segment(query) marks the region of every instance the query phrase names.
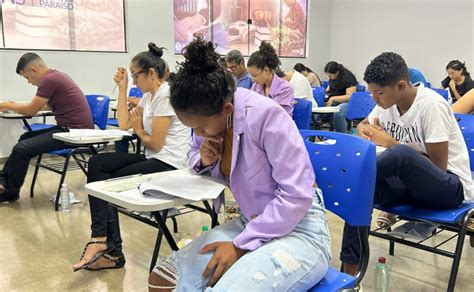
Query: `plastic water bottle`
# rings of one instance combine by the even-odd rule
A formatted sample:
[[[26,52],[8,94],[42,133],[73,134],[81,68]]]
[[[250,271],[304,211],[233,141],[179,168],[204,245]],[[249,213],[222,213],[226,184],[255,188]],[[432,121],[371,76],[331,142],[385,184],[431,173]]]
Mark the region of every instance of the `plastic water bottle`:
[[[201,233],[207,232],[209,229],[210,228],[206,225],[203,225],[201,229]]]
[[[386,258],[384,257],[379,257],[378,262],[376,265],[375,269],[374,282],[374,291],[377,292],[386,292],[390,290],[388,290],[389,284],[389,272],[388,268],[386,264]]]
[[[60,190],[61,210],[62,211],[68,212],[70,209],[70,203],[69,192],[67,184],[63,183]]]

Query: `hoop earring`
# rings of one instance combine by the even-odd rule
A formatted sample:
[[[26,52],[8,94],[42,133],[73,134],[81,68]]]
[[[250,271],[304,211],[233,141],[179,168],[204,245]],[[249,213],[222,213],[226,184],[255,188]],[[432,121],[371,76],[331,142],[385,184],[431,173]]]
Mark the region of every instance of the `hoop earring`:
[[[227,129],[230,129],[232,126],[232,114],[233,113],[229,114],[227,118],[227,122],[226,125]]]

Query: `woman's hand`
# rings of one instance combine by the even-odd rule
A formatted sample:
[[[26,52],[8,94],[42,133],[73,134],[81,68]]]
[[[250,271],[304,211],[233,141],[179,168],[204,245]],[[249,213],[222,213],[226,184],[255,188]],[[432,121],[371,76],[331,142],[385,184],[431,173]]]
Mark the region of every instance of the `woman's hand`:
[[[456,84],[454,80],[452,78],[449,83],[449,87],[453,90],[457,89],[456,88]]]
[[[215,242],[208,244],[202,248],[201,253],[206,253],[214,251],[214,254],[211,259],[208,263],[203,273],[203,277],[206,279],[211,278],[208,284],[210,286],[214,286],[217,282],[228,269],[248,251],[237,248],[231,241],[225,241],[223,242]],[[215,271],[211,274],[212,269]]]
[[[134,109],[130,110],[130,124],[136,134],[138,134],[142,131],[144,131],[143,120],[143,109],[140,107],[135,107]]]
[[[128,86],[128,78],[127,69],[122,67],[118,67],[116,72],[113,78],[113,79],[115,83],[119,88],[119,89],[126,90]]]
[[[222,158],[222,147],[223,139],[222,135],[218,135],[214,136],[204,137],[200,148],[201,164],[202,167],[206,167],[214,164],[217,160]]]

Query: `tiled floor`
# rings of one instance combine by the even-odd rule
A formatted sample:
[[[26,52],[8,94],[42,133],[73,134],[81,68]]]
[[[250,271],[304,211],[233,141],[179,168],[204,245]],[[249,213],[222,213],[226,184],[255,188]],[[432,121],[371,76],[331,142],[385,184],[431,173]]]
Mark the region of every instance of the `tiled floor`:
[[[28,192],[31,181],[31,168],[19,201],[11,204],[0,205],[0,291],[25,290],[45,291],[56,290],[113,291],[146,291],[149,265],[157,230],[125,216],[121,216],[121,227],[127,264],[124,269],[95,272],[80,271],[73,274],[71,264],[78,260],[90,235],[90,218],[86,195],[84,191],[85,177],[79,170],[68,173],[67,182],[70,188],[83,203],[74,205],[69,213],[55,212],[53,204],[49,199],[56,189],[59,178],[56,174],[44,171],[40,173],[36,189],[36,197],[30,200]],[[445,291],[451,264],[449,259],[400,246],[396,246],[396,257],[388,256],[388,243],[371,237],[371,258],[369,268],[363,282],[364,291],[372,291],[373,273],[376,260],[379,256],[386,256],[390,267],[390,283],[391,291]],[[467,239],[456,286],[456,291],[474,291],[474,271],[472,263],[474,259],[474,251]],[[194,212],[178,218],[180,232],[175,235],[175,239],[192,238],[198,234],[202,225],[210,223],[207,216]],[[339,267],[338,254],[340,246],[342,223],[337,217],[330,215],[329,220],[332,239],[333,265]],[[171,251],[165,242],[162,246],[161,255],[165,256]]]

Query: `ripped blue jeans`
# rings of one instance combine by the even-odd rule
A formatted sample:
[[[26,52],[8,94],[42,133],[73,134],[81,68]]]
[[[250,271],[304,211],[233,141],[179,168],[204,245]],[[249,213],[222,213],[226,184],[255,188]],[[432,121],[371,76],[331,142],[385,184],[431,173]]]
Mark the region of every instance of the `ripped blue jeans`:
[[[315,189],[312,206],[294,230],[285,236],[270,241],[254,251],[249,252],[238,260],[221,278],[213,288],[207,287],[208,279],[203,279],[202,274],[213,253],[202,254],[198,253],[204,245],[218,241],[231,241],[243,231],[249,220],[244,217],[236,218],[205,233],[182,249],[174,253],[166,260],[171,262],[176,266],[177,286],[176,291],[304,291],[313,286],[323,278],[327,271],[331,261],[330,248],[330,241],[322,196],[320,189]]]

